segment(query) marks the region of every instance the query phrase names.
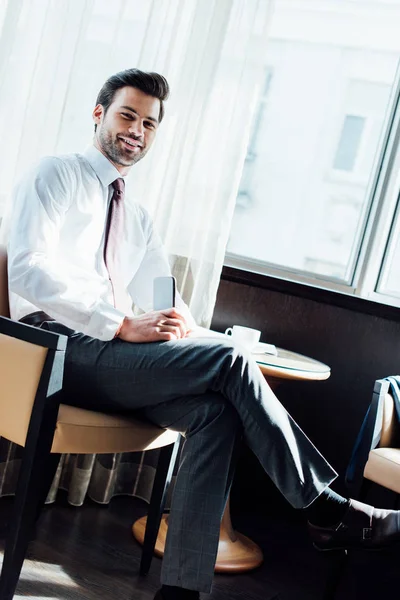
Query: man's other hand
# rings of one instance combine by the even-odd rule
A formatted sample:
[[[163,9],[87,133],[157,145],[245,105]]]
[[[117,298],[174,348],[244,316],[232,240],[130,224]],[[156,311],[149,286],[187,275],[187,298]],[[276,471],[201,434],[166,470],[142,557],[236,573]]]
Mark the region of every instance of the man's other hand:
[[[144,343],[160,341],[169,341],[179,339],[186,337],[189,331],[188,325],[183,315],[175,308],[159,311],[151,311],[137,317],[125,317],[118,337],[124,341],[136,343]]]

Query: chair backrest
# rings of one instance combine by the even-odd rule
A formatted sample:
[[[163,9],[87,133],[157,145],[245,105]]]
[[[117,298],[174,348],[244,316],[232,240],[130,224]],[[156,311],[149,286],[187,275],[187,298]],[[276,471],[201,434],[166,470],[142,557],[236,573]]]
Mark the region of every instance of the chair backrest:
[[[0,316],[10,317],[8,287],[7,262],[7,251],[5,246],[0,245]]]
[[[380,442],[379,447],[392,447],[397,446],[395,440],[398,434],[398,429],[397,418],[395,409],[394,405],[394,401],[392,397],[389,393],[386,393],[384,400],[383,409],[382,426]]]

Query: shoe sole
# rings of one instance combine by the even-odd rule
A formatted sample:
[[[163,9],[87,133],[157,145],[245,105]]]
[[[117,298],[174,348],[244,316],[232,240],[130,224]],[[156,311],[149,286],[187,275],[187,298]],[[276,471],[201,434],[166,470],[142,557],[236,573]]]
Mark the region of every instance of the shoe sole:
[[[377,547],[373,547],[363,546],[365,547],[349,546],[345,547],[343,546],[339,547],[327,548],[322,548],[313,543],[313,547],[319,552],[324,553],[328,552],[343,551],[347,553],[349,551],[357,551],[380,552],[390,550],[397,548],[400,548],[400,541],[386,546]]]

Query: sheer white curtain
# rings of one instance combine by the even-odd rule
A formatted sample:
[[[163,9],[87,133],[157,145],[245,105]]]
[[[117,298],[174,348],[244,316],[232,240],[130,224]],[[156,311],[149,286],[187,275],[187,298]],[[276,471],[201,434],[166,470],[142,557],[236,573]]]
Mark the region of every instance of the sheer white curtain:
[[[43,155],[82,151],[91,140],[93,131],[91,113],[99,89],[109,75],[126,68],[134,67],[162,72],[169,81],[172,93],[154,146],[147,157],[132,169],[128,189],[132,198],[142,204],[150,211],[170,253],[179,288],[198,322],[206,327],[210,323],[242,167],[255,100],[263,77],[267,32],[273,0],[112,0],[4,0],[0,7],[0,137],[2,141],[0,167],[0,211],[4,212],[14,182],[29,165]]]

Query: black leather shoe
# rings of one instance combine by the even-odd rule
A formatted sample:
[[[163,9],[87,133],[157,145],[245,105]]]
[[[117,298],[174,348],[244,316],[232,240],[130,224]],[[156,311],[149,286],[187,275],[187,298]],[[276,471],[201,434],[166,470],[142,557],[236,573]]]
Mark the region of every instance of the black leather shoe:
[[[334,527],[328,528],[315,526],[308,522],[309,532],[314,545],[319,550],[328,550],[353,548],[360,549],[380,549],[400,542],[400,511],[377,509],[371,506],[351,499],[349,507],[342,521]]]

